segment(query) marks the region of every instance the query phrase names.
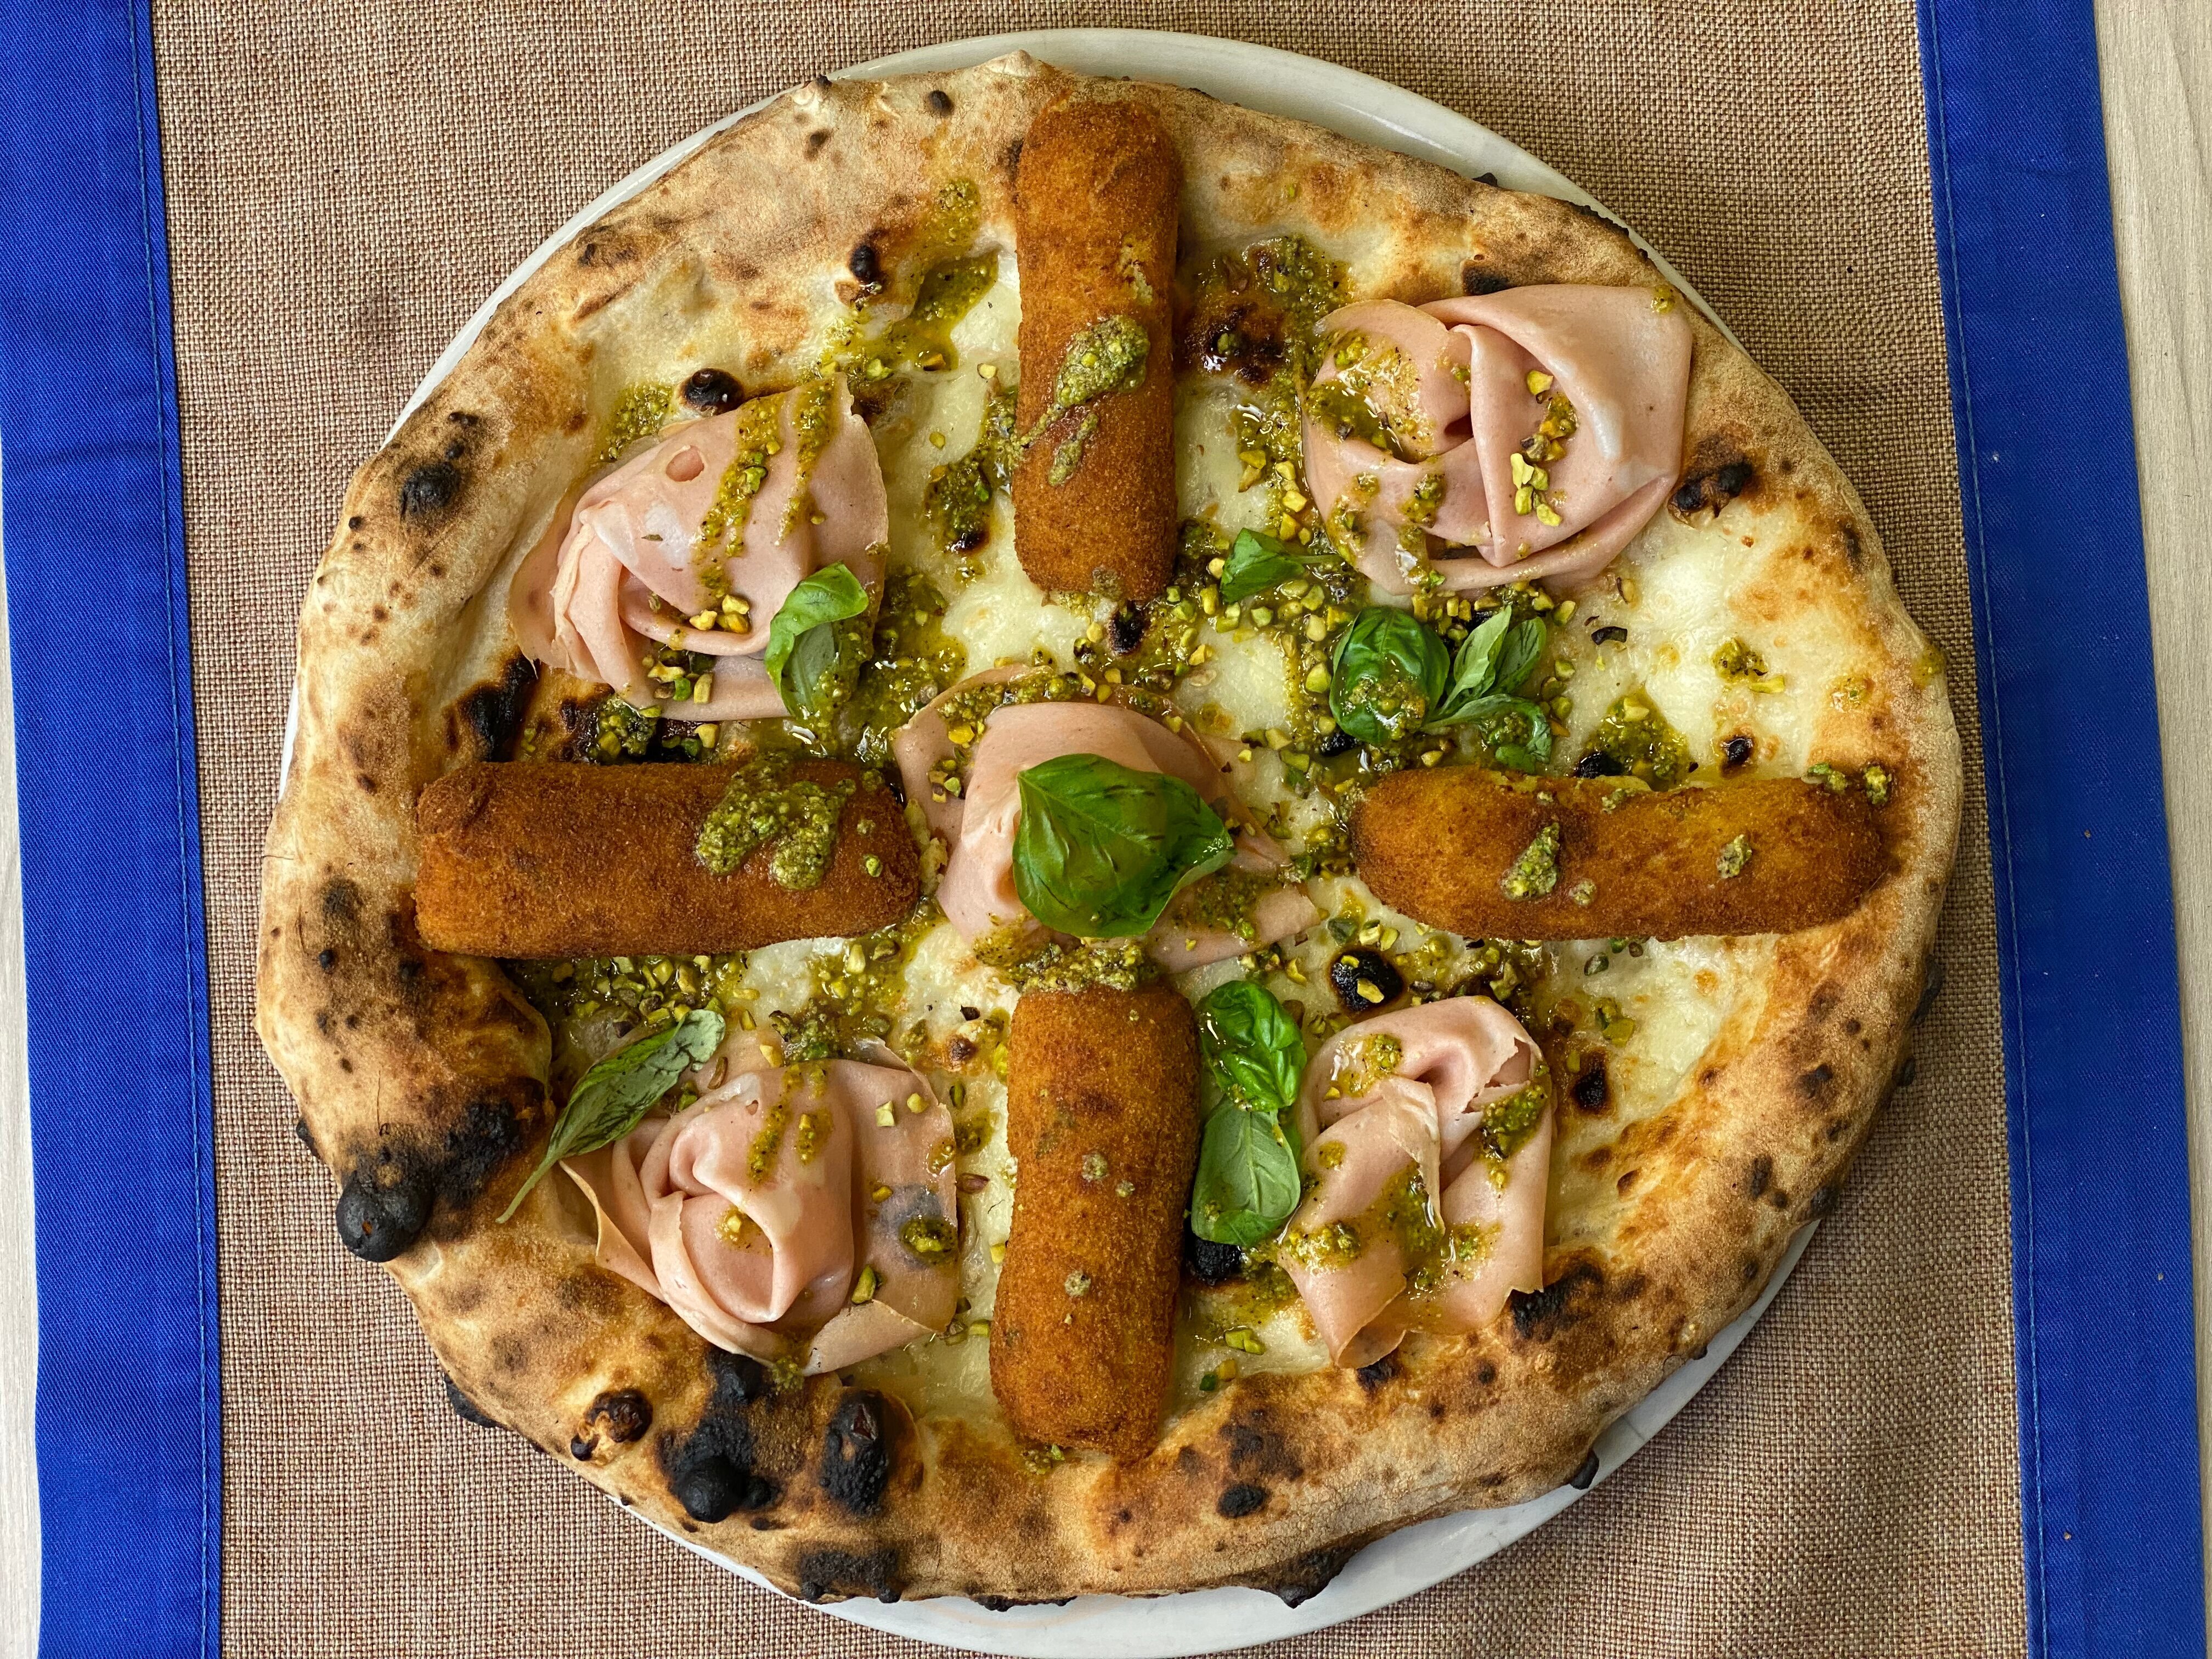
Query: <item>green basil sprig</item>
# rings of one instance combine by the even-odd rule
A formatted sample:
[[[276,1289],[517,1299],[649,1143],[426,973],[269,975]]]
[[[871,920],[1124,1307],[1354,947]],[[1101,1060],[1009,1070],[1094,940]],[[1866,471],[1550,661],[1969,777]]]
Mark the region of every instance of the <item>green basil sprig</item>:
[[[1256,1109],[1277,1115],[1289,1109],[1297,1097],[1307,1057],[1301,1030],[1277,999],[1259,984],[1248,981],[1231,981],[1218,987],[1200,1003],[1197,1012],[1201,1056],[1210,1074],[1224,1091]]]
[[[1234,848],[1230,830],[1187,782],[1162,774],[1133,770],[1097,755],[1070,753],[1022,771],[1018,780],[1022,811],[1012,858],[1017,892],[1030,913],[1048,927],[1087,938],[1133,937],[1149,931],[1182,887],[1226,864]]]
[[[1240,532],[1232,544],[1219,580],[1219,601],[1224,605],[1236,605],[1256,593],[1284,583],[1336,556],[1332,552],[1309,553],[1266,532],[1247,529]]]
[[[605,1147],[627,1135],[674,1085],[683,1072],[709,1059],[723,1040],[726,1023],[719,1011],[704,1008],[692,1011],[670,1028],[642,1038],[604,1057],[580,1078],[556,1122],[542,1158],[498,1219],[505,1222],[545,1174],[561,1161]]]
[[[1296,1208],[1303,1192],[1297,1161],[1281,1122],[1268,1115],[1225,1105],[1207,1121],[1193,1192],[1191,1225],[1199,1238],[1249,1249],[1276,1235]]]
[[[1548,626],[1538,617],[1515,620],[1510,608],[1502,606],[1468,635],[1455,656],[1408,611],[1374,606],[1358,614],[1340,643],[1333,665],[1330,707],[1341,728],[1365,743],[1380,744],[1460,724],[1476,724],[1502,764],[1533,773],[1550,760],[1553,739],[1548,719],[1540,706],[1516,694],[1541,658],[1548,640]]]
[[[1210,1242],[1249,1247],[1273,1237],[1291,1217],[1303,1194],[1293,1130],[1285,1120],[1296,1098],[1307,1057],[1298,1025],[1273,995],[1251,981],[1231,981],[1217,988],[1198,1006],[1198,1020],[1210,1114],[1206,1121],[1192,1198],[1191,1221],[1197,1236]]]
[[[1330,708],[1341,729],[1364,742],[1379,744],[1395,741],[1423,729],[1445,691],[1451,661],[1441,641],[1407,611],[1377,605],[1360,611],[1345,632],[1333,656]]]
[[[836,563],[813,573],[793,589],[773,618],[764,664],[792,716],[806,719],[820,712],[823,693],[840,665],[839,624],[863,616],[870,607],[867,591],[847,566]]]

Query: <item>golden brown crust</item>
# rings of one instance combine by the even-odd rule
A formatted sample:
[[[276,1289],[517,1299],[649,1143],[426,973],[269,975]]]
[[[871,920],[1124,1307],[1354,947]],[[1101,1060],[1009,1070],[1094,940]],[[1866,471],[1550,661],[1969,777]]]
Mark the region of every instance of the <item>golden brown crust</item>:
[[[1356,811],[1351,844],[1360,876],[1382,901],[1426,923],[1470,937],[1561,939],[1621,937],[1662,939],[1793,932],[1847,916],[1888,867],[1874,811],[1866,795],[1793,779],[1761,779],[1655,793],[1641,793],[1615,779],[1514,778],[1471,767],[1395,772],[1380,781]],[[1541,865],[1517,896],[1508,889],[1532,848]]]
[[[1197,1154],[1197,1036],[1191,1007],[1171,986],[1155,984],[1130,993],[1103,988],[1026,994],[1017,1005],[1009,1036],[1006,1139],[1019,1175],[990,1336],[993,1390],[1018,1432],[1041,1443],[1093,1448],[1120,1458],[1140,1457],[1157,1443],[1171,1381],[1182,1223]]]
[[[1018,256],[1024,276],[1019,333],[1018,429],[1030,434],[1049,410],[1055,381],[1073,340],[1107,317],[1132,317],[1143,325],[1149,348],[1142,381],[1061,415],[1035,436],[1012,477],[1019,560],[1034,581],[1045,589],[1091,591],[1139,603],[1154,598],[1172,575],[1176,544],[1171,303],[1182,165],[1172,141],[1144,102],[1091,97],[1060,100],[1039,113],[1022,141],[1015,198]],[[1061,447],[1079,441],[1079,459],[1062,476]]]
[[[695,852],[701,828],[731,783],[734,768],[681,764],[611,766],[476,762],[429,784],[416,805],[421,856],[414,891],[418,928],[433,950],[511,959],[748,951],[787,939],[862,933],[898,921],[920,896],[917,853],[899,806],[878,779],[845,762],[799,761],[790,769],[793,779],[856,790],[842,809],[833,858],[818,886],[794,890],[771,876],[772,845],[756,849],[733,874],[717,877]]]
[[[1825,927],[1711,947],[1718,1028],[1669,1098],[1650,1112],[1577,1107],[1559,1127],[1546,1287],[1470,1340],[1412,1340],[1384,1368],[1243,1377],[1171,1419],[1152,1453],[1127,1463],[1084,1454],[1036,1475],[1000,1424],[899,1417],[866,1480],[833,1474],[832,1430],[878,1397],[823,1376],[782,1395],[594,1260],[591,1214],[567,1182],[543,1182],[507,1227],[491,1225],[546,1132],[544,1025],[490,962],[427,951],[412,928],[415,793],[454,765],[505,752],[519,684],[501,577],[585,469],[613,387],[696,368],[670,316],[742,315],[746,331],[716,359],[754,385],[791,380],[819,360],[823,276],[863,247],[893,270],[945,179],[976,181],[985,236],[1012,245],[1011,152],[1037,110],[1080,81],[1016,58],[951,75],[807,86],[735,126],[557,253],[505,303],[465,357],[355,480],[301,616],[297,745],[265,860],[257,1024],[343,1194],[340,1216],[382,1215],[391,1266],[455,1385],[480,1409],[561,1457],[605,1392],[635,1388],[653,1406],[652,1431],[632,1443],[597,1437],[579,1472],[643,1513],[805,1595],[969,1593],[1021,1601],[1238,1583],[1310,1594],[1364,1540],[1430,1516],[1539,1496],[1571,1475],[1598,1434],[1752,1302],[1795,1231],[1824,1211],[1903,1057],[1958,827],[1961,770],[1940,665],[1898,602],[1875,530],[1850,485],[1778,386],[1696,316],[1683,511],[1743,550],[1730,605],[1747,628],[1820,618],[1867,670],[1863,694],[1820,717],[1817,751],[1848,771],[1880,760],[1895,777],[1886,822],[1893,872],[1850,917]],[[1296,232],[1346,260],[1350,292],[1424,301],[1488,281],[1650,282],[1652,269],[1622,232],[1591,215],[1174,88],[1121,84],[1111,94],[1148,104],[1185,156],[1184,258]],[[743,1509],[684,1508],[740,1467]]]

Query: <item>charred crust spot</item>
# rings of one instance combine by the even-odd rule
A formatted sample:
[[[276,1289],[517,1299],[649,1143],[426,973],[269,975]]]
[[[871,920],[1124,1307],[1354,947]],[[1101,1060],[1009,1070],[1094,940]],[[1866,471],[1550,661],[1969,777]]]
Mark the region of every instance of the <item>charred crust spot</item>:
[[[1397,1375],[1399,1367],[1396,1357],[1394,1352],[1357,1369],[1354,1375],[1364,1391],[1371,1395],[1382,1388]]]
[[[524,1149],[530,1138],[522,1119],[536,1116],[535,1108],[543,1097],[543,1086],[532,1079],[516,1079],[509,1085],[525,1099],[481,1098],[469,1102],[459,1120],[443,1137],[443,1157],[434,1175],[438,1194],[457,1206],[474,1197],[508,1158]]]
[[[1822,1185],[1811,1194],[1807,1205],[1807,1212],[1809,1216],[1817,1217],[1824,1215],[1832,1207],[1836,1191],[1832,1185]]]
[[[1223,1518],[1233,1520],[1243,1518],[1257,1512],[1267,1504],[1269,1494],[1266,1486],[1252,1482],[1241,1482],[1225,1488],[1218,1501],[1217,1511]]]
[[[830,128],[820,128],[811,131],[807,135],[805,141],[805,152],[809,158],[817,155],[833,135]]]
[[[941,89],[933,88],[927,94],[925,100],[926,106],[932,113],[941,117],[951,114],[954,106],[950,95]]]
[[[605,1390],[594,1398],[584,1418],[586,1430],[599,1431],[617,1444],[631,1443],[641,1439],[650,1428],[654,1415],[651,1403],[641,1391],[634,1388]]]
[[[863,1595],[887,1601],[897,1601],[901,1594],[896,1548],[887,1546],[871,1551],[848,1551],[829,1548],[812,1549],[801,1553],[796,1565],[799,1595],[805,1600],[817,1601]]]
[[[1757,1282],[1761,1271],[1761,1265],[1756,1257],[1746,1256],[1741,1265],[1741,1275],[1744,1284],[1749,1285]]]
[[[679,395],[686,406],[704,415],[722,413],[736,408],[743,400],[743,389],[735,376],[719,368],[707,367],[696,370],[682,383]]]
[[[1225,1424],[1218,1432],[1227,1444],[1229,1468],[1233,1474],[1269,1475],[1297,1480],[1304,1470],[1281,1437],[1271,1430],[1265,1411],[1256,1411]]]
[[[349,517],[346,522],[348,530],[357,530],[362,526],[365,519],[361,515],[356,514]]]
[[[474,742],[482,758],[495,761],[510,761],[537,678],[537,669],[527,656],[520,654],[510,659],[498,680],[482,684],[464,695],[456,704],[459,720]]]
[[[374,793],[378,787],[375,778],[367,772],[357,773],[355,781],[357,786],[365,793]]]
[[[1186,1268],[1193,1278],[1209,1286],[1217,1286],[1242,1279],[1244,1268],[1243,1254],[1238,1247],[1201,1239],[1186,1225],[1183,1238],[1183,1257]]]
[[[1503,291],[1512,285],[1507,279],[1484,268],[1480,261],[1469,261],[1463,264],[1461,275],[1463,294],[1474,296],[1486,295]]]
[[[334,972],[337,963],[337,953],[334,949],[325,947],[318,953],[317,961],[321,971],[327,975]]]
[[[1692,471],[1674,491],[1668,502],[1669,512],[1680,521],[1696,523],[1707,522],[1749,487],[1755,473],[1749,461],[1739,454]]]
[[[1739,732],[1730,736],[1724,741],[1722,750],[1722,769],[1724,775],[1731,774],[1747,765],[1753,757],[1754,750],[1753,740],[1749,735]]]
[[[458,461],[466,453],[466,447],[465,443],[457,439],[449,442],[443,453],[443,458],[448,461]]]
[[[1764,1194],[1771,1182],[1773,1172],[1773,1161],[1771,1156],[1762,1154],[1753,1159],[1750,1170],[1748,1193],[1751,1199],[1756,1200]]]
[[[1602,1114],[1610,1105],[1609,1083],[1605,1058],[1601,1053],[1584,1056],[1582,1067],[1570,1088],[1571,1096],[1577,1107],[1587,1113]]]
[[[1509,1300],[1516,1335],[1524,1340],[1547,1341],[1583,1319],[1584,1305],[1603,1291],[1604,1273],[1592,1261],[1575,1261],[1559,1277],[1535,1291],[1511,1291]]]
[[[1899,1090],[1907,1087],[1916,1079],[1917,1073],[1917,1054],[1907,1054],[1900,1063],[1893,1078],[1893,1087]]]
[[[1824,1097],[1834,1076],[1833,1069],[1823,1061],[1799,1075],[1797,1085],[1799,1091],[1808,1100],[1817,1101]]]
[[[1838,1005],[1839,997],[1832,987],[1824,985],[1816,988],[1808,1000],[1807,1011],[1808,1018],[1816,1021],[1824,1020],[1832,1014]]]
[[[334,925],[351,925],[357,921],[360,909],[360,890],[352,880],[341,878],[333,879],[324,890],[321,903],[325,923]]]
[[[848,267],[863,296],[870,296],[882,293],[885,287],[880,252],[872,242],[864,240],[854,248],[848,260]]]
[[[450,1376],[441,1372],[441,1376],[447,1403],[454,1414],[465,1422],[476,1426],[496,1428],[501,1426],[496,1420],[480,1407],[461,1389]]]
[[[1431,1419],[1440,1421],[1446,1416],[1447,1407],[1441,1399],[1432,1399],[1428,1402],[1427,1412]]]
[[[399,513],[403,520],[438,516],[452,507],[461,493],[464,479],[460,471],[447,460],[437,460],[416,466],[404,475],[399,488]]]
[[[295,1135],[303,1147],[311,1153],[319,1157],[319,1152],[311,1129],[304,1115],[297,1115],[295,1119],[292,1127]]]
[[[1911,1018],[1915,1024],[1923,1020],[1931,1010],[1947,980],[1948,971],[1944,960],[1939,957],[1931,956],[1928,960],[1923,974],[1923,986]]]
[[[428,1184],[417,1171],[399,1167],[394,1163],[361,1166],[343,1183],[334,1217],[342,1243],[359,1259],[377,1263],[390,1261],[412,1245],[428,1220],[430,1205]]]
[[[882,1396],[871,1389],[848,1393],[840,1401],[826,1429],[821,1462],[820,1485],[831,1500],[854,1514],[868,1516],[879,1511],[893,1464],[892,1424],[889,1408]]]
[[[1577,1491],[1588,1491],[1593,1484],[1600,1469],[1600,1460],[1594,1447],[1565,1484]]]
[[[774,1484],[754,1472],[754,1438],[747,1408],[769,1395],[770,1383],[765,1369],[756,1359],[708,1346],[704,1357],[713,1386],[698,1424],[688,1434],[665,1433],[658,1437],[656,1450],[672,1494],[695,1522],[717,1522],[735,1511],[768,1508],[779,1495]]]
[[[1362,1545],[1352,1543],[1311,1552],[1285,1565],[1273,1577],[1252,1586],[1278,1596],[1287,1607],[1297,1607],[1322,1591],[1337,1577]]]
[[[1481,1386],[1487,1387],[1496,1383],[1498,1374],[1495,1364],[1486,1360],[1478,1366],[1475,1375],[1477,1382]]]

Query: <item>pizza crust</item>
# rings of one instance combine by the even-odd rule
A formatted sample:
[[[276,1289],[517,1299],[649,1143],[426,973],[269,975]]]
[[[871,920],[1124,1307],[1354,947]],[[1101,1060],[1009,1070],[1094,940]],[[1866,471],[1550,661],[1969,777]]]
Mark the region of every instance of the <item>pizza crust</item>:
[[[996,1423],[917,1422],[893,1395],[823,1378],[776,1394],[758,1366],[710,1349],[666,1308],[594,1262],[590,1208],[566,1182],[544,1182],[509,1225],[490,1224],[531,1164],[550,1117],[546,1027],[495,963],[425,951],[412,924],[413,799],[431,778],[506,751],[533,691],[504,623],[506,577],[553,516],[623,386],[695,368],[720,316],[742,319],[746,386],[779,384],[810,369],[866,265],[888,270],[926,235],[942,180],[975,180],[985,230],[1010,250],[1012,158],[1032,112],[1079,80],[1018,56],[954,74],[805,86],[740,123],[556,254],[501,307],[460,363],[356,478],[302,610],[294,764],[269,836],[258,964],[258,1032],[301,1103],[303,1129],[340,1184],[340,1228],[372,1260],[383,1249],[459,1396],[653,1519],[806,1596],[968,1595],[1016,1601],[1248,1583],[1303,1600],[1374,1536],[1434,1515],[1528,1499],[1575,1477],[1599,1433],[1753,1302],[1795,1231],[1825,1211],[1904,1058],[1958,829],[1961,769],[1940,661],[1903,611],[1865,509],[1783,392],[1698,316],[1684,486],[1624,562],[1629,570],[1728,536],[1745,546],[1729,602],[1862,666],[1863,695],[1800,708],[1790,743],[1892,771],[1891,875],[1845,921],[1799,935],[1717,942],[1706,965],[1719,1024],[1662,1108],[1635,1116],[1561,1102],[1547,1287],[1466,1341],[1419,1339],[1368,1370],[1245,1376],[1179,1414],[1147,1458],[1034,1465]],[[1656,283],[1649,261],[1601,216],[1170,88],[1119,85],[1155,107],[1186,157],[1185,258],[1295,230],[1350,264],[1352,289],[1420,301],[1493,282]],[[702,1523],[679,1500],[728,1472],[744,1508]]]

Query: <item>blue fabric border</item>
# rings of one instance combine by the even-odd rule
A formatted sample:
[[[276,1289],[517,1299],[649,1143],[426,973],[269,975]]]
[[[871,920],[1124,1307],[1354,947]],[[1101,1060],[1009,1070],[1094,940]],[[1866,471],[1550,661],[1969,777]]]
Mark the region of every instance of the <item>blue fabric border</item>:
[[[149,21],[143,0],[0,1],[0,453],[21,831],[40,1322],[37,1431],[42,1537],[42,1654],[52,1659],[215,1656],[219,1642],[221,1468],[209,1019],[169,289]]]
[[[1936,212],[1978,659],[2003,996],[2024,1540],[2031,1650],[2039,1655],[2203,1656],[2205,1636],[2190,1224],[2173,920],[2136,470],[2091,0],[1921,0],[1919,13]],[[2058,494],[2093,480],[2093,511],[2062,508]],[[2088,592],[2057,573],[2094,571]]]

